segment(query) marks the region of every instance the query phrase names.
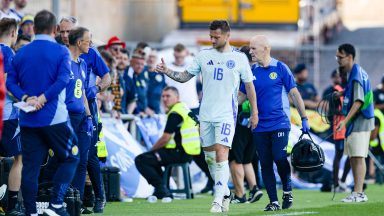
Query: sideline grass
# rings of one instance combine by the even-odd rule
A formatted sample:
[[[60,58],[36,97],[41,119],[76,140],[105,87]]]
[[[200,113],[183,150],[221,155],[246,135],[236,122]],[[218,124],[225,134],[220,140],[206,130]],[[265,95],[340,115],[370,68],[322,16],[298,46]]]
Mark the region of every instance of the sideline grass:
[[[370,201],[366,203],[361,203],[349,204],[339,202],[348,194],[336,194],[335,201],[331,201],[332,193],[322,193],[318,191],[300,190],[294,190],[294,204],[292,209],[275,212],[264,212],[263,210],[268,202],[266,191],[260,201],[250,204],[231,204],[230,211],[227,215],[242,215],[246,216],[263,215],[287,216],[292,215],[312,215],[331,216],[335,215],[358,216],[376,216],[384,215],[384,186],[370,185],[366,192]],[[136,215],[139,216],[154,216],[163,215],[171,216],[214,215],[209,213],[210,205],[213,196],[205,195],[196,195],[196,198],[192,200],[175,200],[171,203],[164,204],[158,201],[157,203],[149,203],[144,199],[136,199],[131,203],[108,203],[103,215],[110,216]],[[283,192],[278,190],[278,196],[281,198]]]

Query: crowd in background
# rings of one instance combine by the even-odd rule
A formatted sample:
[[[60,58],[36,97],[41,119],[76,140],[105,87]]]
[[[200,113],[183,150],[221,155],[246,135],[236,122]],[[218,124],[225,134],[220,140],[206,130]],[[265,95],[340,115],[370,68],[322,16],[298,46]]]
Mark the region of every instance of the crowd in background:
[[[111,79],[111,85],[105,90],[96,95],[100,112],[110,114],[115,118],[119,118],[123,114],[132,114],[142,117],[149,117],[159,114],[165,114],[168,110],[162,105],[161,98],[163,89],[167,86],[172,86],[178,89],[181,101],[185,103],[194,114],[198,115],[199,103],[201,99],[201,81],[199,77],[195,77],[186,83],[178,83],[162,74],[154,71],[157,63],[161,61],[157,50],[145,42],[139,42],[133,50],[127,49],[126,43],[114,35],[104,44],[98,44],[97,49],[108,68]],[[316,111],[320,102],[333,92],[336,85],[343,87],[345,78],[341,77],[337,69],[331,73],[331,86],[325,90],[321,97],[314,85],[307,80],[310,73],[304,64],[299,64],[292,70],[295,77],[297,86],[307,109]],[[0,19],[7,18],[15,19],[18,23],[17,41],[12,47],[16,53],[34,39],[34,15],[25,14],[24,10],[27,0],[14,0],[15,7],[11,9],[11,1],[1,0],[0,9]],[[184,71],[187,67],[189,57],[193,54],[182,44],[174,44],[172,59],[165,59],[169,68],[176,71]],[[345,184],[345,179],[349,169],[347,168],[339,181],[338,169],[342,153],[342,144],[335,144],[336,153],[334,161],[333,184],[338,191],[342,192],[349,190]],[[75,17],[64,17],[58,24],[56,39],[66,45],[71,28],[79,24]],[[383,126],[380,117],[375,117],[375,135],[371,136],[371,150],[381,164],[384,165],[384,144],[380,141],[378,146],[373,143],[382,131]],[[368,164],[367,175],[368,180],[373,179],[381,185],[384,181],[383,175],[379,169],[375,170],[373,161],[367,157]],[[375,109],[384,113],[384,77],[382,83],[374,92]],[[253,168],[255,169],[256,179],[258,179],[257,160],[257,154],[256,159],[250,158],[247,164],[254,163]],[[206,192],[213,189],[213,183],[211,178],[202,192]],[[249,190],[256,186],[261,187],[259,179],[255,182],[249,185]],[[328,139],[335,143],[339,143],[330,138]],[[247,48],[243,48],[247,55]],[[99,77],[96,83],[101,82]]]

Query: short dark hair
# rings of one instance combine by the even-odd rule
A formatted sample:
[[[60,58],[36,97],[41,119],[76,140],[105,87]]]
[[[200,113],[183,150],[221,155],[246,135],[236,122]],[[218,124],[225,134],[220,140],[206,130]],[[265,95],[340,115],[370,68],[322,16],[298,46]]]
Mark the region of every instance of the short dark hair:
[[[105,62],[110,66],[114,63],[115,63],[115,60],[113,56],[108,52],[104,50],[100,52],[100,54]]]
[[[179,43],[174,46],[174,51],[177,52],[181,52],[185,50],[186,50],[186,48],[183,44]]]
[[[52,33],[56,29],[57,21],[56,16],[52,13],[46,10],[43,10],[39,12],[35,15],[34,22],[35,33],[38,34],[44,34],[44,33],[48,34]]]
[[[10,34],[12,30],[16,30],[17,28],[17,23],[15,19],[9,18],[4,18],[0,20],[0,37],[2,37]]]
[[[25,40],[26,41],[31,42],[31,36],[27,35],[19,34],[17,38],[16,44],[17,43],[21,41],[21,40]]]
[[[350,44],[346,43],[347,44],[343,44],[338,47],[338,51],[341,52],[343,52],[348,55],[352,55],[353,60],[354,59],[356,55],[356,52],[354,46]]]
[[[247,46],[242,46],[239,50],[239,51],[244,53],[248,59],[249,62],[252,62],[252,57],[250,53],[250,47],[246,45]]]
[[[300,74],[303,70],[307,69],[306,65],[303,63],[299,63],[301,64],[297,64],[293,71],[294,74]]]
[[[70,31],[68,36],[69,44],[73,46],[76,45],[76,44],[79,40],[83,38],[85,32],[89,32],[89,30],[83,27],[77,27],[75,28]]]
[[[222,32],[225,33],[230,32],[230,26],[228,22],[229,21],[223,20],[215,20],[210,23],[209,28],[210,30],[214,30],[221,29]]]
[[[145,47],[149,47],[148,43],[144,42],[140,42],[136,45],[136,49],[139,48],[144,49]]]
[[[130,52],[127,50],[129,49],[121,48],[120,51],[122,54],[126,54],[129,58],[130,55]]]
[[[334,69],[331,74],[331,78],[336,78],[334,77],[340,76],[339,69]]]
[[[177,96],[179,96],[179,92],[177,88],[173,86],[167,86],[162,90],[165,91],[169,91],[169,90],[174,92],[174,94],[175,92]]]

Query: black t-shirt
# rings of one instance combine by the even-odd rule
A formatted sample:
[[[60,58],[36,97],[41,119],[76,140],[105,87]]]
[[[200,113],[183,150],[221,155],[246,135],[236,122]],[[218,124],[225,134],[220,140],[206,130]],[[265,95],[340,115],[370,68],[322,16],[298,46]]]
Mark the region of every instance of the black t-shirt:
[[[381,141],[379,137],[377,137],[379,142],[378,146],[376,147],[374,147],[371,149],[373,154],[375,155],[379,155],[384,154],[384,153],[381,147]],[[379,117],[378,119],[375,115],[375,127],[376,127],[380,128],[380,122]],[[378,132],[379,134],[379,131]]]
[[[308,82],[301,84],[297,83],[297,88],[301,95],[303,100],[314,100],[317,95],[318,94],[316,89],[313,84],[312,84]]]
[[[383,104],[384,104],[384,90],[380,89],[377,89],[373,92],[374,96],[374,103],[378,105]],[[382,111],[384,111],[383,109]]]
[[[176,148],[184,151],[181,144],[181,136],[180,129],[183,122],[182,116],[176,113],[170,113],[168,117],[167,122],[165,127],[164,132],[171,134],[175,133],[174,134],[174,139],[176,144]]]

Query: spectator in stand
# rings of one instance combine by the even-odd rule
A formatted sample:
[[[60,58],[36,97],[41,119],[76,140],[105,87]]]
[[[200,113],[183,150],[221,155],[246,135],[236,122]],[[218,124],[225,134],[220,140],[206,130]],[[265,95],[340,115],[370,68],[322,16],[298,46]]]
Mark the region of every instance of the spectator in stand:
[[[304,101],[305,107],[306,109],[310,109],[315,110],[317,107],[320,100],[317,91],[315,87],[312,83],[308,82],[308,70],[305,64],[298,64],[293,71],[296,79],[297,88],[299,91]]]
[[[14,46],[14,47],[15,52],[19,51],[18,50],[31,42],[31,37],[26,35],[18,35],[16,43]]]
[[[21,17],[20,17],[10,9],[10,6],[12,1],[10,0],[1,0],[0,5],[0,19],[7,18],[15,19],[17,23],[21,21]]]
[[[179,83],[168,77],[166,77],[165,81],[168,86],[172,86],[176,87],[179,91],[180,95],[180,100],[186,104],[192,111],[196,115],[198,115],[199,103],[196,86],[197,78],[195,77],[191,78],[188,82],[184,83]],[[178,71],[183,71],[187,68],[187,64],[186,59],[189,55],[189,53],[187,49],[184,45],[179,43],[175,45],[173,49],[174,51],[173,56],[174,54],[174,60],[168,66],[171,70]]]
[[[105,48],[106,50],[112,54],[112,56],[118,59],[120,58],[121,50],[126,48],[126,46],[125,42],[121,41],[117,36],[114,36],[109,39],[107,44]]]
[[[121,60],[119,68],[119,74],[121,82],[121,86],[123,87],[124,92],[122,104],[122,113],[125,114],[132,114],[134,111],[137,105],[136,100],[137,102],[137,93],[135,88],[135,84],[132,77],[128,75],[129,66],[130,62],[129,53],[126,49],[122,49],[121,52]]]
[[[100,112],[111,113],[112,115],[114,103],[113,101],[114,97],[111,91],[111,88],[113,81],[111,81],[111,85],[106,91],[102,92],[97,95],[99,108]],[[103,49],[100,53],[102,57],[109,69],[112,80],[117,72],[116,71],[116,63],[117,65],[115,58],[108,52],[104,50]]]
[[[137,95],[137,106],[134,111],[134,114],[147,115],[153,115],[154,113],[148,106],[148,101],[147,97],[148,91],[148,71],[144,71],[145,63],[145,58],[144,53],[139,50],[135,50],[132,56],[130,61],[130,65],[128,69],[128,76],[130,76],[133,80],[134,85],[135,87],[135,91]]]
[[[10,10],[15,14],[21,19],[25,16],[24,8],[27,6],[28,0],[14,0],[15,8]]]
[[[152,49],[148,56],[146,70],[149,71],[148,76],[149,77],[148,92],[147,96],[148,100],[148,107],[152,110],[158,115],[161,111],[161,96],[162,92],[166,85],[165,80],[165,75],[161,73],[158,73],[154,72],[154,70],[158,61],[158,58],[157,51]]]
[[[379,109],[380,111],[384,113],[384,76],[381,81],[381,86],[380,84],[379,88],[375,89],[373,93],[374,95],[375,109]]]
[[[33,22],[34,17],[30,15],[27,15],[23,17],[21,21],[19,31],[19,35],[24,35],[28,36],[32,38],[34,37],[34,20]]]

